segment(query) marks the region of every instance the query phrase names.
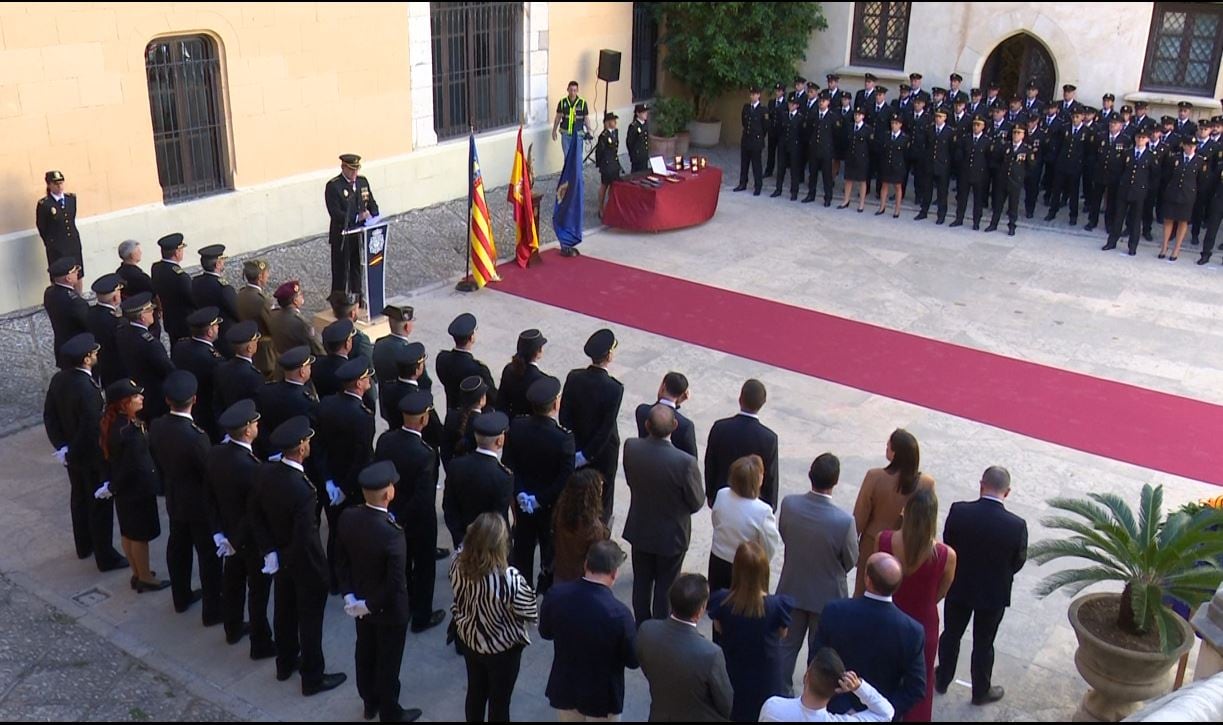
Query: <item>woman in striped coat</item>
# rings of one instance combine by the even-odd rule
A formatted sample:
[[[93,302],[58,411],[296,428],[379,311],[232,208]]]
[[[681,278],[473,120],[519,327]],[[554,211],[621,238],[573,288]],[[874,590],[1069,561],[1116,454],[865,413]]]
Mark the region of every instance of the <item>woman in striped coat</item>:
[[[468,680],[465,710],[467,722],[484,722],[486,715],[489,722],[509,722],[511,696],[519,673],[523,648],[530,643],[527,625],[538,620],[538,609],[535,592],[518,570],[507,565],[509,546],[508,528],[502,516],[494,513],[483,513],[468,527],[462,546],[450,568],[449,575],[454,594],[452,613],[460,651],[465,656]]]

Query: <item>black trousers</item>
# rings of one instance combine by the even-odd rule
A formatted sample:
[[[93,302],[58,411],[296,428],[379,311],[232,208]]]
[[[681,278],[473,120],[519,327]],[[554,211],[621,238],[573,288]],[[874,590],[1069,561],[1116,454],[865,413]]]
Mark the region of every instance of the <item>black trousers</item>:
[[[620,442],[617,436],[594,460],[590,461],[589,465],[599,472],[604,480],[602,492],[602,522],[609,527],[614,510],[615,483],[619,464]]]
[[[505,652],[494,654],[478,654],[463,646],[468,681],[465,708],[466,722],[498,722],[509,722],[511,697],[519,674],[523,646],[517,645]]]
[[[361,235],[354,234],[331,239],[331,283],[332,291],[342,290],[359,294],[361,289],[361,251],[359,239]]]
[[[800,153],[792,151],[785,146],[778,146],[777,173],[776,191],[781,192],[784,186],[784,180],[788,170],[791,176],[790,193],[792,198],[797,198],[802,171],[803,159]]]
[[[992,201],[992,209],[991,226],[997,226],[1001,220],[1004,204],[1006,209],[1008,224],[1008,229],[1015,229],[1017,220],[1020,197],[1023,190],[1022,186],[1009,183],[1005,180],[995,179]]]
[[[1208,209],[1210,201],[1214,194],[1215,187],[1216,186],[1211,175],[1206,183],[1199,184],[1198,192],[1196,196],[1191,219],[1191,230],[1192,240],[1195,244],[1200,238],[1200,234],[1203,227],[1207,226],[1208,218]]]
[[[957,194],[957,203],[955,220],[959,222],[963,221],[967,208],[967,203],[970,192],[973,198],[972,216],[974,224],[979,224],[984,210],[984,201],[986,185],[984,180],[973,182],[961,177],[958,183]]]
[[[758,146],[741,143],[739,187],[746,187],[748,180],[748,171],[750,167],[754,184],[754,190],[758,192],[762,187],[762,149]]]
[[[396,721],[402,710],[399,700],[401,685],[399,678],[407,631],[407,624],[374,623],[369,615],[356,619],[355,671],[358,693],[368,709],[377,708],[381,721]]]
[[[101,485],[100,474],[88,467],[69,464],[67,468],[70,485],[70,508],[75,548],[78,557],[82,559],[92,555],[99,569],[106,569],[114,565],[121,557],[113,545],[114,515],[113,499],[94,499],[94,491]]]
[[[1053,189],[1053,197],[1050,203],[1049,215],[1056,215],[1064,203],[1069,206],[1070,221],[1077,221],[1079,210],[1080,183],[1082,175],[1080,171],[1059,172],[1055,174]]]
[[[1024,198],[1025,212],[1026,216],[1030,217],[1034,215],[1037,202],[1040,192],[1044,168],[1044,164],[1036,164],[1029,168],[1026,174],[1024,184]]]
[[[781,131],[770,131],[767,136],[767,154],[764,172],[765,177],[773,175],[778,152],[778,145],[781,135]]]
[[[928,176],[929,180],[926,196],[921,201],[921,210],[922,214],[928,214],[932,201],[936,204],[938,221],[943,221],[947,215],[950,180],[949,173],[945,171],[941,173],[933,173]]]
[[[990,690],[994,660],[994,643],[1005,609],[977,610],[945,599],[944,606],[944,629],[939,641],[938,662],[935,672],[936,686],[942,688],[950,684],[955,675],[961,640],[971,617],[973,624],[973,644],[970,669],[972,681],[972,697],[977,698],[984,696]]]
[[[1128,249],[1137,250],[1139,239],[1139,233],[1142,211],[1145,205],[1145,200],[1134,202],[1119,201],[1115,202],[1115,207],[1110,209],[1109,231],[1108,244],[1116,244],[1124,230],[1128,231],[1129,238],[1128,243]]]
[[[1143,233],[1150,235],[1153,221],[1157,221],[1162,224],[1162,219],[1159,213],[1159,205],[1162,195],[1162,190],[1158,188],[1158,184],[1152,184],[1149,188],[1148,192],[1144,201],[1142,213]]]
[[[405,573],[412,621],[419,625],[427,624],[432,614],[436,572],[436,555],[437,535],[436,518],[429,530],[411,531],[405,530],[407,553]]]
[[[227,636],[237,636],[244,622],[244,616],[249,617],[251,653],[257,655],[273,651],[273,637],[267,614],[272,579],[261,572],[262,559],[253,547],[241,547],[235,555],[225,558],[223,566],[221,599],[222,603],[224,627]]]
[[[922,159],[910,164],[909,169],[912,173],[914,189],[914,198],[920,210],[923,206],[928,209],[932,192],[932,177],[925,162]]]
[[[221,599],[222,568],[220,559],[216,555],[216,547],[212,538],[213,532],[206,523],[197,519],[178,519],[170,517],[166,553],[167,565],[174,605],[177,611],[184,611],[191,605],[193,554],[199,559],[199,575],[202,593],[202,618],[205,625],[218,623],[222,620]]]
[[[817,177],[822,179],[824,202],[830,202],[833,194],[834,179],[832,171],[833,163],[832,156],[822,158],[808,157],[808,183],[809,189],[807,198],[816,199],[816,187]]]
[[[300,669],[303,686],[318,684],[322,680],[325,664],[322,646],[322,628],[324,611],[328,594],[325,581],[303,581],[282,567],[275,576],[274,626],[277,671],[291,670],[294,666]]]
[[[1043,169],[1042,176],[1042,189],[1045,193],[1046,205],[1050,205],[1056,177],[1055,159],[1048,162],[1041,165]]]
[[[670,614],[668,594],[670,587],[679,575],[684,557],[684,552],[673,555],[662,555],[645,552],[634,546],[631,553],[633,577],[632,603],[635,619],[638,625],[649,619],[666,619]]]
[[[1215,247],[1220,226],[1223,221],[1223,201],[1216,200],[1209,206],[1207,217],[1207,224],[1205,235],[1202,240],[1202,248],[1201,257],[1209,259],[1212,254]]]
[[[339,506],[331,506],[325,488],[320,488],[319,495],[319,502],[322,506],[328,525],[328,533],[326,543],[326,552],[329,576],[328,585],[332,593],[338,593],[339,584],[335,568],[335,547],[338,530],[338,523],[343,510],[355,504],[354,496],[346,496]]]
[[[1088,223],[1095,225],[1099,223],[1101,209],[1106,208],[1105,224],[1107,225],[1116,204],[1117,183],[1109,183],[1102,180],[1096,180],[1091,187],[1088,199]]]
[[[528,515],[518,510],[513,533],[512,562],[529,583],[536,583],[534,576],[535,549],[538,544],[539,552],[541,581],[551,576],[553,558],[552,519],[552,507],[546,507]]]

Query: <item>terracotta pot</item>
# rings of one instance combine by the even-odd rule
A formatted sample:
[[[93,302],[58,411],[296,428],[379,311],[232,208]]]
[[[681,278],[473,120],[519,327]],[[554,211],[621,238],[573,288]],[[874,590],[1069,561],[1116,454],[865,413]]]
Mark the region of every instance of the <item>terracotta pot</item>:
[[[1172,689],[1174,677],[1173,669],[1180,657],[1191,649],[1195,641],[1193,629],[1181,617],[1175,617],[1182,634],[1182,643],[1172,653],[1134,651],[1108,643],[1085,628],[1079,619],[1079,611],[1084,604],[1101,599],[1117,599],[1121,595],[1113,593],[1097,593],[1079,597],[1072,602],[1067,614],[1079,644],[1075,654],[1076,668],[1091,687],[1081,702],[1073,718],[1077,722],[1117,722],[1137,711],[1145,700],[1163,695]]]
[[[689,123],[688,130],[691,136],[691,145],[696,147],[709,148],[717,146],[720,140],[721,125],[721,121],[705,122],[693,120]]]
[[[650,135],[649,140],[650,156],[661,156],[664,160],[671,159],[677,154],[676,146],[677,142],[677,137],[661,137]]]
[[[676,137],[676,147],[673,155],[687,156],[688,154],[690,143],[690,132],[686,130],[680,132]]]

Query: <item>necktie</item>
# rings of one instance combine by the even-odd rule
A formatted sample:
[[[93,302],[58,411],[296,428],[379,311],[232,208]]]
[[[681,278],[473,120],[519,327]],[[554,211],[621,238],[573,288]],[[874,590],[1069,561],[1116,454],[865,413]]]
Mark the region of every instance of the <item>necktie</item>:
[[[59,206],[64,209],[66,200],[64,196],[59,199]]]

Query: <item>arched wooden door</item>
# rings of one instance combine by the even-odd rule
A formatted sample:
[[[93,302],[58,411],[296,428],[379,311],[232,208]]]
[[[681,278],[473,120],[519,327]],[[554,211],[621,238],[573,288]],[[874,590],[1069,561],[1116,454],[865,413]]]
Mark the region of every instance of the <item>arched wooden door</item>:
[[[1042,43],[1028,33],[1020,33],[1000,43],[987,58],[982,74],[982,88],[993,82],[1000,84],[1000,95],[1005,99],[1013,94],[1023,98],[1027,84],[1031,81],[1035,82],[1039,90],[1040,98],[1045,101],[1057,98],[1054,93],[1056,84],[1056,67],[1053,59]]]

